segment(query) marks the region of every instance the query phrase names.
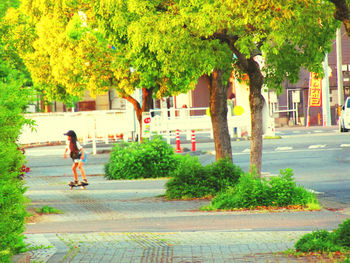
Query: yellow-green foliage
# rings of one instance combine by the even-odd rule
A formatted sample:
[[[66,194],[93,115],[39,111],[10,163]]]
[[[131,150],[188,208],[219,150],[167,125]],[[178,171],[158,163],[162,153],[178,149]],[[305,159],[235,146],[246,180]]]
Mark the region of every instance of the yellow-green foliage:
[[[0,79],[0,216],[0,262],[9,262],[12,255],[21,252],[24,247],[23,237],[25,216],[26,216],[24,195],[25,189],[23,181],[19,179],[22,166],[24,162],[24,156],[16,144],[21,128],[25,121],[21,114],[26,105],[26,96],[28,96],[26,90],[21,87],[21,82],[10,77],[20,77],[20,75],[0,58],[0,69],[7,67],[8,76],[3,75],[4,71],[1,71],[2,75]]]

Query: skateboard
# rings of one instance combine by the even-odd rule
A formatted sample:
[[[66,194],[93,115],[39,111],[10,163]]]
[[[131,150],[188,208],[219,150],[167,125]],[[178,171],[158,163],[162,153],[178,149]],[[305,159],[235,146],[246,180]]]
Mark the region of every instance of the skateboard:
[[[85,190],[87,185],[89,184],[85,182],[79,182],[77,183],[71,182],[67,185],[69,185],[71,190],[75,187],[80,187]]]

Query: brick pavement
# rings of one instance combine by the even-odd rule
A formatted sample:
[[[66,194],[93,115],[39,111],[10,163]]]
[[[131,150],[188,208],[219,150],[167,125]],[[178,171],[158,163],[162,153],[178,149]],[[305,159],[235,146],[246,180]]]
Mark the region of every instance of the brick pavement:
[[[53,166],[49,164],[44,167],[38,158],[36,165],[32,166],[32,171],[26,178],[26,183],[29,188],[26,194],[32,201],[29,207],[36,208],[46,205],[62,210],[63,214],[42,216],[35,224],[28,224],[25,242],[36,248],[30,252],[33,262],[117,262],[202,262],[304,262],[318,262],[318,259],[293,258],[277,253],[293,247],[296,240],[305,233],[318,228],[333,229],[348,216],[341,212],[322,211],[318,212],[255,213],[249,212],[199,212],[199,207],[209,202],[205,200],[187,201],[165,201],[159,195],[163,194],[166,180],[116,181],[107,181],[101,176],[90,176],[87,190],[75,189],[70,191],[67,185],[71,178],[68,164],[61,162]],[[94,165],[89,174],[101,173],[103,164],[91,158]],[[201,161],[210,162],[210,156]]]
[[[290,262],[299,261],[296,259],[288,258],[284,255],[275,253],[291,248],[297,239],[306,232],[300,231],[252,232],[208,232],[167,232],[166,233],[154,232],[109,233],[65,234],[46,234],[42,235],[34,234],[27,235],[27,242],[31,244],[38,244],[38,242],[47,247],[39,251],[31,251],[32,259],[40,262],[180,262],[276,262]]]

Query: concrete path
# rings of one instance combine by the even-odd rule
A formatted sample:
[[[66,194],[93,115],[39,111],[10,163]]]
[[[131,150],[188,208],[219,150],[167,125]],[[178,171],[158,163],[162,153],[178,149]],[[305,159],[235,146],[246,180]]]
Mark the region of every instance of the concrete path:
[[[108,181],[102,176],[104,163],[108,160],[109,154],[89,155],[89,162],[86,168],[90,185],[84,190],[77,188],[70,190],[67,184],[72,178],[70,169],[71,161],[62,159],[62,146],[28,149],[26,153],[31,172],[26,176],[25,181],[28,188],[26,196],[32,200],[30,208],[39,208],[46,205],[63,211],[63,214],[43,215],[34,222],[28,224],[25,234],[27,243],[34,248],[30,253],[33,262],[193,262],[301,262],[306,260],[317,261],[312,259],[287,257],[279,252],[292,248],[300,236],[313,230],[323,228],[331,230],[348,217],[347,208],[335,211],[324,210],[316,212],[281,212],[275,213],[253,212],[202,212],[198,208],[209,203],[205,200],[183,201],[168,201],[163,198],[166,180]],[[199,156],[203,164],[213,161],[213,156]]]

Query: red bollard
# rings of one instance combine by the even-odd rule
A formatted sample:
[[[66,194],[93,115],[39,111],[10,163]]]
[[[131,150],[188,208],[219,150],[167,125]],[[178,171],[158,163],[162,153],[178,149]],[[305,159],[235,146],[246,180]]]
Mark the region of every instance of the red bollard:
[[[192,130],[192,137],[191,141],[192,143],[192,151],[196,151],[196,143],[195,136],[195,132],[196,131]]]
[[[176,152],[179,153],[181,152],[180,143],[179,129],[177,129],[176,132]]]

